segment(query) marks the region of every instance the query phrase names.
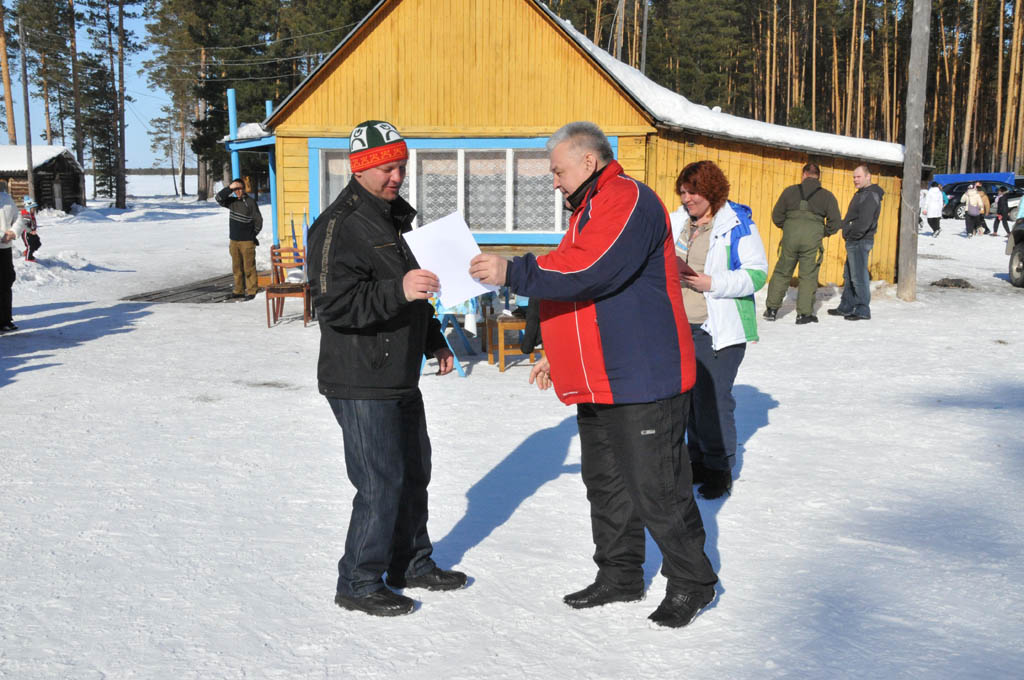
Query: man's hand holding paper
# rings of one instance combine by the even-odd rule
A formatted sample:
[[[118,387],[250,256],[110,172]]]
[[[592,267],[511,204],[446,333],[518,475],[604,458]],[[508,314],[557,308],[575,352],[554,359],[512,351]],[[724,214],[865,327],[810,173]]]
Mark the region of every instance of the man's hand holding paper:
[[[470,261],[481,252],[461,215],[454,213],[405,234],[405,240],[425,274],[433,273],[438,282],[441,304],[445,307],[452,307],[473,297],[497,290],[497,286],[484,285],[472,278],[469,273]]]

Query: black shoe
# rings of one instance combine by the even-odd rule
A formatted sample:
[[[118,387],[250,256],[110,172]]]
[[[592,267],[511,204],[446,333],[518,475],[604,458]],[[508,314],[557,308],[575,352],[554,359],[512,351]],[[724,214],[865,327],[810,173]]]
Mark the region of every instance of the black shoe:
[[[389,586],[396,589],[413,588],[423,588],[435,591],[457,590],[464,587],[467,581],[467,575],[461,572],[452,570],[446,570],[436,567],[422,575],[415,577],[394,576],[388,574],[386,581]]]
[[[827,314],[834,316],[842,316],[844,317],[848,315],[848,312],[841,311],[839,307],[836,308],[828,309]]]
[[[412,612],[415,604],[413,600],[385,588],[362,597],[353,597],[337,593],[335,597],[335,604],[347,610],[363,612],[370,615],[387,617],[404,615]]]
[[[664,627],[677,628],[688,625],[704,607],[708,605],[714,598],[714,591],[710,589],[710,593],[686,592],[667,593],[661,604],[648,618],[656,624]]]
[[[722,470],[706,469],[706,480],[702,486],[698,489],[699,493],[706,499],[716,499],[724,495],[731,493],[732,483],[732,473],[728,470]]]
[[[941,228],[940,228],[933,230],[932,235],[933,237],[937,237],[939,234],[941,230]]]
[[[817,316],[813,314],[805,314],[807,315],[798,314],[795,323],[799,325],[811,323],[815,323],[819,322]]]
[[[707,481],[707,468],[700,462],[691,462],[692,484],[702,484]]]
[[[563,596],[563,602],[572,608],[581,609],[594,607],[616,602],[631,602],[643,599],[644,593],[642,585],[635,591],[627,591],[619,590],[599,582],[595,582],[582,590]]]
[[[240,299],[246,296],[244,293],[236,293],[232,292],[229,298],[230,299]]]
[[[854,314],[847,314],[844,318],[851,321],[862,320],[870,320],[870,316]]]
[[[256,296],[254,295],[244,295],[243,297],[243,301],[249,301],[253,300]]]
[[[763,319],[770,321],[774,321],[777,319],[778,309],[767,307],[763,314]]]
[[[20,328],[12,322],[8,322],[8,323],[0,327],[0,333],[3,333],[16,331]]]

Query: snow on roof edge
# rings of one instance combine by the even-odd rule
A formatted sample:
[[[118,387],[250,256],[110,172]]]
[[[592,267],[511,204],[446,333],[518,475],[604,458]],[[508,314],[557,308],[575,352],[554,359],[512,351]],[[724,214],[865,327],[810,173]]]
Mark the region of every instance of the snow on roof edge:
[[[262,123],[244,123],[238,126],[237,135],[235,138],[231,138],[229,134],[220,139],[218,143],[226,143],[232,141],[236,141],[250,139],[256,139],[271,136],[271,133],[264,128]]]
[[[904,163],[904,146],[898,144],[789,127],[741,117],[713,110],[706,106],[695,104],[684,97],[656,83],[637,70],[616,59],[574,28],[570,22],[561,18],[543,3],[537,2],[551,18],[559,23],[573,40],[585,50],[639,103],[663,126],[733,139],[758,142],[766,145],[899,165]]]
[[[26,160],[26,145],[0,145],[0,172],[25,172],[27,167]],[[66,153],[70,161],[81,171],[76,159],[67,147],[58,145],[44,145],[32,144],[33,158],[33,169],[37,169],[42,165],[61,155]]]

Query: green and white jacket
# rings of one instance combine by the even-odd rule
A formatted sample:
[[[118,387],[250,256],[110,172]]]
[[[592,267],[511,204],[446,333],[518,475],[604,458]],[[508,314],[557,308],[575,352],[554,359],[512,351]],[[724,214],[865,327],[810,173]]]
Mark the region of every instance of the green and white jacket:
[[[712,337],[712,347],[717,350],[734,345],[758,340],[754,293],[765,285],[768,267],[765,251],[748,206],[728,201],[715,215],[712,225],[711,241],[703,273],[712,276],[712,289],[704,294],[708,309],[708,318],[701,327]],[[670,215],[675,238],[689,225],[690,217],[681,206]]]

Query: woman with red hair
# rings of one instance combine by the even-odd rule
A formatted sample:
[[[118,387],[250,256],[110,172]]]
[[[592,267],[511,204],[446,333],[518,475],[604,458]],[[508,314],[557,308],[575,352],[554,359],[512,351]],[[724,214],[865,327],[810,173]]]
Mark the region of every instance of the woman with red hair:
[[[675,184],[682,206],[671,215],[685,309],[691,328],[696,357],[696,383],[692,389],[687,432],[687,441],[694,481],[701,484],[699,491],[705,498],[716,498],[731,492],[737,442],[732,388],[748,342],[758,340],[753,296],[765,283],[767,276],[767,258],[749,207],[728,201],[730,185],[722,170],[711,161],[698,161],[684,167]]]

